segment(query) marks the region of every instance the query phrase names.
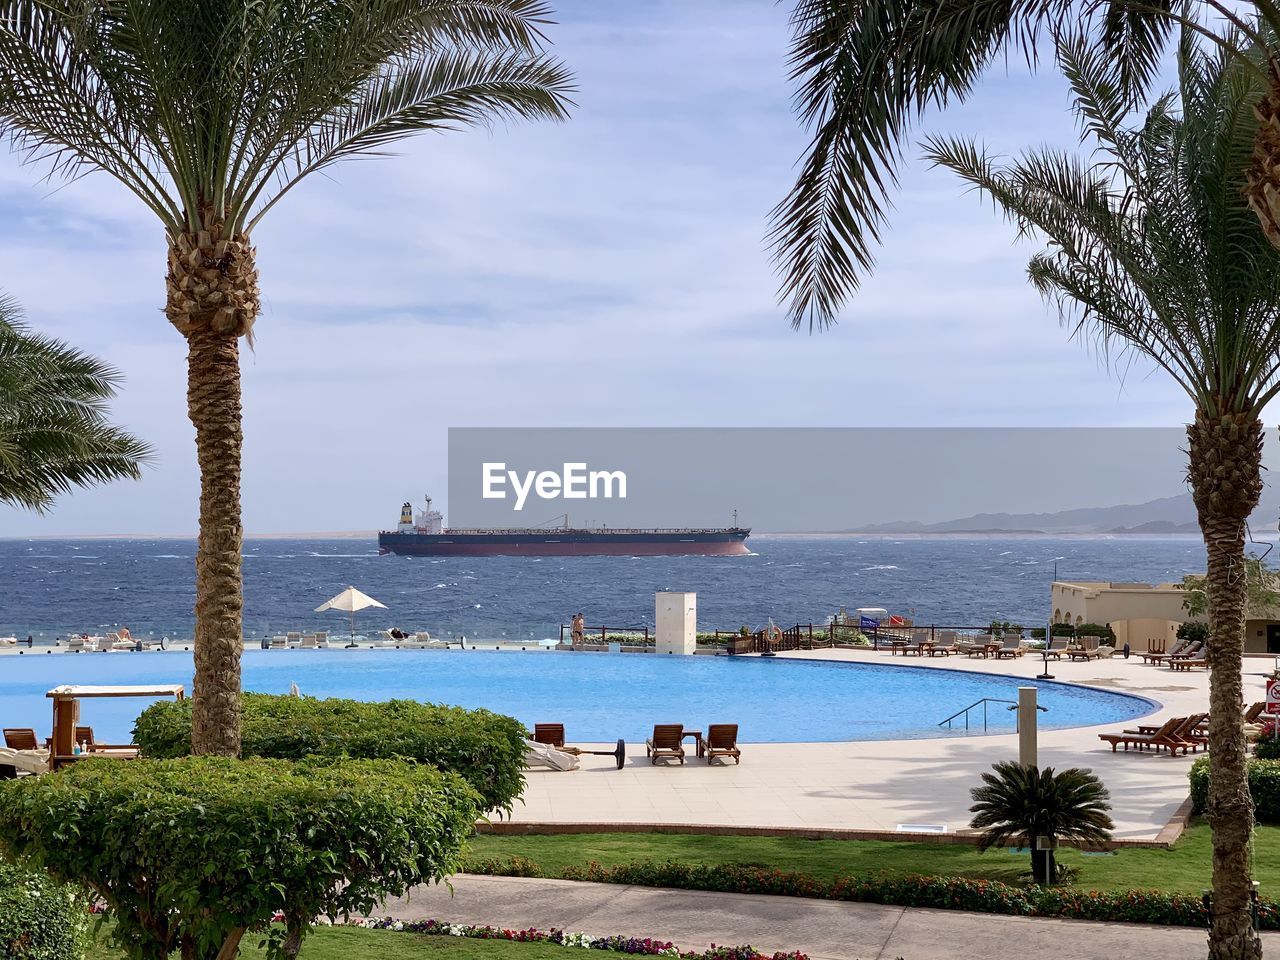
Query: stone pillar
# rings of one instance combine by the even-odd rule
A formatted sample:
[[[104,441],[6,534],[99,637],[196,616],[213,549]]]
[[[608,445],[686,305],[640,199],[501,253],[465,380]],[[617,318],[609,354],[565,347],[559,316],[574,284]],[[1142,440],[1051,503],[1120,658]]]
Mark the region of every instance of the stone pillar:
[[[1025,767],[1038,767],[1037,730],[1038,724],[1037,687],[1018,687],[1018,712],[1019,764]]]
[[[656,633],[655,646],[657,654],[678,654],[691,655],[695,652],[696,640],[696,593],[672,592],[658,592],[656,596],[655,615]]]

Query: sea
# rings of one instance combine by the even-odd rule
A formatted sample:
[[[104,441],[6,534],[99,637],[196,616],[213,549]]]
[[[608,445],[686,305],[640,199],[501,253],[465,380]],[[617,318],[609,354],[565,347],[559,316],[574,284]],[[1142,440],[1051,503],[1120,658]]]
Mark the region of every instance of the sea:
[[[350,584],[386,605],[356,614],[356,632],[367,636],[392,626],[442,637],[517,642],[556,639],[575,612],[582,611],[588,627],[632,628],[653,627],[655,591],[695,591],[700,632],[824,622],[843,608],[881,607],[925,625],[978,626],[997,620],[1037,626],[1048,619],[1052,579],[1166,583],[1205,569],[1203,543],[1194,537],[943,538],[759,535],[750,539],[751,555],[735,557],[438,558],[378,556],[376,542],[356,539],[252,539],[244,547],[245,636],[248,641],[292,630],[349,632],[348,615],[314,609]],[[186,639],[193,634],[195,541],[187,539],[0,540],[0,633],[45,643],[76,633],[100,634],[126,625],[135,637]]]

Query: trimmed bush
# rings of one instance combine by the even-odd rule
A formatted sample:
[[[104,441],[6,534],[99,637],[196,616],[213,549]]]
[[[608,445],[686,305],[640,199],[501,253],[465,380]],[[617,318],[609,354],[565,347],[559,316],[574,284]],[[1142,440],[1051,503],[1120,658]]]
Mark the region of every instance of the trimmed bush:
[[[86,953],[90,917],[88,898],[82,890],[74,886],[53,882],[49,876],[0,860],[0,956],[8,960],[80,960]]]
[[[1186,621],[1179,626],[1176,632],[1176,638],[1180,640],[1188,640],[1204,642],[1208,642],[1210,631],[1208,624],[1196,621]]]
[[[84,760],[57,774],[0,783],[0,847],[46,869],[56,878],[85,885],[105,901],[116,921],[112,937],[132,960],[164,960],[177,948],[187,960],[212,960],[225,948],[229,957],[242,936],[259,930],[272,941],[277,957],[295,957],[312,919],[370,912],[384,898],[456,871],[479,809],[479,796],[462,778],[423,766],[394,761],[325,760],[300,762],[201,757],[162,761]],[[267,926],[278,910],[285,928]]]
[[[1273,735],[1266,735],[1255,744],[1254,754],[1257,758],[1273,760],[1280,759],[1280,739],[1276,739]]]
[[[1162,925],[1204,926],[1208,919],[1199,896],[1151,891],[1096,892],[1057,887],[1019,887],[997,881],[943,876],[838,876],[831,879],[740,864],[707,865],[672,862],[639,861],[607,867],[594,862],[544,873],[535,862],[519,857],[508,860],[493,859],[468,861],[466,872],[529,877],[541,877],[669,888],[800,897],[1012,915],[1055,917],[1084,920],[1137,922]],[[1258,904],[1259,924],[1263,929],[1280,929],[1280,915],[1276,901],[1262,897]]]
[[[510,811],[523,788],[525,730],[518,720],[484,710],[469,710],[405,700],[371,703],[349,700],[247,694],[243,695],[242,756],[299,761],[307,756],[350,757],[360,759],[401,759],[430,764],[464,777],[484,798],[484,810]],[[134,738],[145,756],[164,760],[191,754],[191,700],[157,702],[145,710],[135,723]]]
[[[1280,823],[1280,760],[1268,759],[1248,759],[1247,764],[1249,786],[1255,807],[1255,820],[1260,823]],[[1191,795],[1194,813],[1203,814],[1207,808],[1209,781],[1209,758],[1203,756],[1193,764],[1189,773]]]

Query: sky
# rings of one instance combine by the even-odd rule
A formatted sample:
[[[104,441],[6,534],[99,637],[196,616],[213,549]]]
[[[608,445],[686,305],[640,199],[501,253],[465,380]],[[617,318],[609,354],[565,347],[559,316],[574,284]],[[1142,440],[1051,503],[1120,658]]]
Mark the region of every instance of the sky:
[[[401,144],[392,158],[352,161],[302,183],[254,231],[264,300],[253,351],[244,350],[244,517],[249,533],[369,530],[394,524],[401,501],[445,492],[448,427],[687,426],[751,427],[1173,426],[1187,421],[1191,405],[1167,378],[1138,363],[1120,376],[1070,338],[1024,278],[1031,246],[1014,244],[1013,229],[947,172],[926,169],[913,145],[877,269],[829,332],[810,334],[789,328],[764,240],[768,212],[788,189],[808,138],[792,113],[786,63],[789,3],[747,0],[556,0],[552,48],[577,74],[576,105],[568,122],[427,135]],[[0,288],[25,304],[31,324],[116,364],[126,377],[113,417],[155,446],[158,456],[143,480],[74,493],[42,517],[0,507],[0,536],[194,533],[198,492],[192,428],[185,416],[185,343],[163,318],[165,257],[162,231],[135,199],[103,174],[64,184],[4,153],[0,172]],[[917,132],[972,134],[1001,152],[1077,142],[1064,82],[1049,69],[1030,76],[1016,57],[988,74],[970,103],[926,118]]]

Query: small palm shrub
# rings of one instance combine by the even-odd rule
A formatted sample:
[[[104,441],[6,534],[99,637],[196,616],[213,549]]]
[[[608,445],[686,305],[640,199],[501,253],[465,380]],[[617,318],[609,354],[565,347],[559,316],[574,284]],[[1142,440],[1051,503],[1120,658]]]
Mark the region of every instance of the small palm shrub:
[[[1085,844],[1098,844],[1109,841],[1114,824],[1109,815],[1108,791],[1089,769],[1072,768],[1056,773],[1053,768],[1028,767],[1011,761],[994,764],[992,772],[982,774],[983,785],[972,789],[971,826],[983,831],[979,844],[980,851],[1011,843],[1032,848],[1032,868],[1035,881],[1047,884],[1057,879],[1051,847],[1060,839]],[[1037,838],[1048,838],[1050,849],[1036,850]]]

